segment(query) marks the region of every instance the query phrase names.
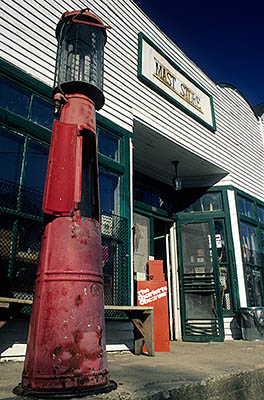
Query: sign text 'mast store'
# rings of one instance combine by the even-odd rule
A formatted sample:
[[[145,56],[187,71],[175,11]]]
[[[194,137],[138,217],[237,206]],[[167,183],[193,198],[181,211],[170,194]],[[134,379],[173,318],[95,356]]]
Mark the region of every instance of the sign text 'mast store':
[[[182,71],[146,37],[140,33],[139,38],[139,52],[138,75],[139,79],[146,83],[153,89],[203,124],[212,130],[216,130],[212,98],[209,94]]]

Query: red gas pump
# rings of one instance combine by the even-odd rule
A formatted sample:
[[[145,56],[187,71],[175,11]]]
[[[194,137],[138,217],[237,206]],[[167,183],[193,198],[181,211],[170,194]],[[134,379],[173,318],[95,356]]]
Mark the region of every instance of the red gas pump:
[[[115,382],[109,380],[105,344],[104,301],[102,264],[101,259],[101,239],[99,215],[98,165],[97,158],[95,109],[100,109],[104,103],[104,97],[102,92],[103,76],[103,50],[106,39],[106,27],[100,19],[86,10],[64,13],[57,27],[58,51],[54,95],[56,113],[61,110],[59,121],[54,121],[43,203],[43,209],[48,220],[42,239],[24,369],[21,383],[14,390],[15,394],[40,398],[69,397],[79,397],[95,393],[109,391],[116,388]]]

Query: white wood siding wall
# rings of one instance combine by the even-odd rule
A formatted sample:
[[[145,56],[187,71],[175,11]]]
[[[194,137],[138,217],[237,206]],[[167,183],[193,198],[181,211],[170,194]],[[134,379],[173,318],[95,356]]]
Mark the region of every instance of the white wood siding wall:
[[[96,0],[87,2],[79,0],[1,0],[1,56],[33,76],[51,86],[53,81],[56,47],[55,28],[58,20],[64,11],[84,8],[88,6],[106,23],[111,25],[105,50],[105,76],[104,91],[107,102],[100,113],[128,130],[133,131],[133,119],[138,118],[185,148],[231,173],[219,184],[232,184],[264,201],[264,167],[263,142],[260,125],[246,101],[232,88],[221,88],[213,82],[174,44],[159,29],[131,0]],[[147,36],[180,67],[192,78],[213,95],[217,128],[217,132],[213,133],[143,84],[137,78],[137,63],[138,33],[141,31]]]

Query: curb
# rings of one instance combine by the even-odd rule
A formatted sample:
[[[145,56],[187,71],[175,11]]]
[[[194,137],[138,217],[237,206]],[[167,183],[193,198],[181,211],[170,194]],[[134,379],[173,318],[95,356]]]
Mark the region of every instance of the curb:
[[[260,369],[245,371],[235,374],[224,375],[193,383],[179,382],[168,382],[166,390],[152,390],[148,387],[143,387],[133,393],[122,390],[120,387],[115,391],[108,394],[91,397],[97,400],[181,400],[259,400],[264,399],[264,368]]]

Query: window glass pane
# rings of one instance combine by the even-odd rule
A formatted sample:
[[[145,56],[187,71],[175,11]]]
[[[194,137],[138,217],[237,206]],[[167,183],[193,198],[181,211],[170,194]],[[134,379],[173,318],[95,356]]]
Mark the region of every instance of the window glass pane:
[[[256,228],[250,225],[243,223],[240,224],[241,232],[241,237],[243,249],[243,254],[245,262],[251,264],[258,265],[262,265],[262,255],[259,251],[258,243],[257,238],[257,232]]]
[[[3,77],[0,77],[0,106],[5,108],[26,118],[28,117],[28,113],[30,101],[31,93],[25,89],[9,80]]]
[[[253,218],[253,203],[250,201],[242,198],[238,196],[238,209],[240,214]]]
[[[24,184],[21,195],[21,199],[22,211],[28,213],[32,215],[42,215],[42,200],[45,181],[47,164],[48,154],[48,146],[34,141],[29,139],[27,148],[25,168]]]
[[[238,195],[237,201],[238,199],[238,207],[239,213],[245,215],[245,209],[244,200],[240,197]]]
[[[117,137],[111,136],[111,135],[101,131],[99,131],[98,144],[98,152],[116,161],[119,161],[119,140]]]
[[[243,223],[240,224],[241,230],[241,232],[242,246],[251,250],[253,250],[258,251],[257,236],[256,228],[247,224]]]
[[[217,211],[221,210],[220,194],[218,193],[214,194],[207,194],[203,196],[201,200],[202,200],[201,205],[202,211]]]
[[[260,207],[257,207],[258,220],[261,222],[264,222],[264,209]]]
[[[0,179],[4,179],[17,184],[20,182],[21,169],[23,156],[24,144],[25,140],[23,136],[12,132],[4,128],[0,128],[0,150],[1,154],[0,161]]]
[[[119,176],[104,171],[100,171],[99,175],[100,191],[100,207],[102,212],[119,214]]]
[[[248,228],[250,240],[250,248],[253,250],[258,251],[257,235],[256,228],[255,228],[251,226],[248,227]]]
[[[196,212],[200,212],[201,210],[201,202],[199,198],[198,200],[197,200],[187,208],[183,211],[185,212],[189,212],[191,213]]]
[[[248,217],[252,217],[253,219],[253,209],[252,202],[248,201],[249,200],[245,200],[245,206],[246,214]]]
[[[209,193],[204,195],[199,199],[198,199],[192,204],[183,211],[187,212],[205,212],[220,211],[222,210],[221,201],[221,194],[219,193],[215,193],[213,194]]]
[[[151,204],[151,192],[149,188],[147,186],[140,183],[135,183],[134,186],[134,199],[138,201],[144,202],[148,204]]]
[[[260,231],[261,239],[262,249],[262,253],[264,253],[264,230],[262,230]]]
[[[46,101],[36,96],[34,96],[32,104],[31,119],[32,121],[49,129],[52,129],[54,117],[53,110],[53,105]]]
[[[44,188],[46,174],[48,154],[48,146],[32,140],[29,140],[27,148],[26,159],[26,167],[25,172],[24,185],[32,189],[38,190],[42,192]]]

